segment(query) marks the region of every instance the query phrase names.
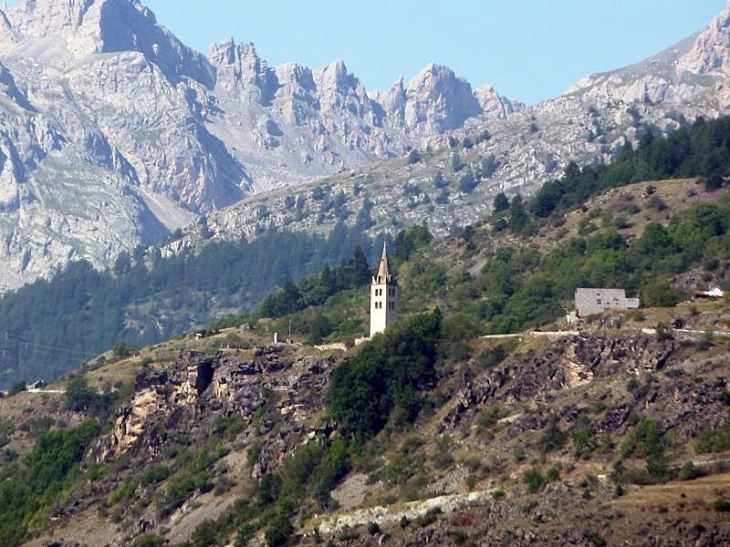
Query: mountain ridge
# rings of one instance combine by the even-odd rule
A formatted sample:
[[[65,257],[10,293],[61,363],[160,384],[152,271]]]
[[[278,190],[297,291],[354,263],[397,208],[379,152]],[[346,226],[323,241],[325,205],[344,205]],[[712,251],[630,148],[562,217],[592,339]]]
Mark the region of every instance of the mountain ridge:
[[[294,63],[271,67],[258,56],[254,47],[229,40],[211,48],[209,58],[189,48],[158,23],[153,13],[137,0],[26,0],[1,12],[0,45],[4,95],[0,99],[0,141],[6,140],[0,190],[0,247],[0,284],[6,289],[64,267],[70,259],[87,258],[102,268],[121,251],[160,239],[160,234],[183,226],[197,215],[229,205],[252,193],[368,164],[376,159],[402,154],[428,136],[459,126],[475,116],[483,120],[507,115],[523,106],[488,91],[475,98],[470,86],[444,67],[431,67],[427,80],[405,94],[405,103],[392,96],[392,110],[376,101],[341,61],[314,70]],[[84,184],[57,184],[60,169]],[[71,205],[84,199],[83,193],[99,196],[87,209]],[[64,226],[73,226],[71,238]]]
[[[396,229],[406,223],[428,222],[435,235],[443,236],[455,228],[478,221],[489,212],[489,203],[499,193],[531,195],[545,183],[557,177],[572,160],[580,164],[607,163],[617,156],[628,142],[635,146],[644,134],[665,135],[690,125],[698,116],[714,118],[730,111],[730,83],[726,64],[704,61],[723,57],[718,52],[730,55],[730,11],[729,7],[716,17],[708,27],[649,58],[624,68],[588,76],[559,96],[484,125],[467,125],[444,136],[431,136],[426,147],[419,149],[421,162],[390,160],[355,172],[329,177],[319,182],[334,193],[343,192],[352,214],[345,221],[351,226],[357,222],[356,213],[368,202],[374,205],[370,213],[374,222],[367,227],[369,235]],[[259,230],[284,227],[327,232],[341,219],[327,210],[328,201],[311,200],[312,185],[291,190],[297,200],[302,199],[304,207],[295,214],[283,205],[289,199],[277,193],[254,196],[208,216],[206,224],[213,236],[229,239],[245,235],[252,238]],[[181,245],[188,246],[202,244],[194,226]],[[264,218],[257,214],[263,206],[268,213]],[[462,184],[467,173],[474,179]],[[687,72],[697,65],[702,72]]]

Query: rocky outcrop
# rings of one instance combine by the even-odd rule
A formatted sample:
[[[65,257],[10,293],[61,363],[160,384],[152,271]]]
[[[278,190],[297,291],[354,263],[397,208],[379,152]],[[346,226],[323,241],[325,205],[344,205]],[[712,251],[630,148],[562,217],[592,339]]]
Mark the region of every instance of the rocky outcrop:
[[[402,109],[390,110],[373,98],[341,60],[316,70],[294,64],[269,67],[251,44],[237,44],[231,39],[212,47],[208,58],[186,46],[157,22],[153,13],[137,0],[26,0],[0,11],[0,240],[0,292],[65,267],[70,261],[85,258],[98,267],[108,266],[119,252],[159,240],[199,215],[237,202],[252,193],[355,168],[402,153],[424,139],[472,120],[484,121],[507,114],[498,94],[483,108],[465,83],[443,68],[411,85]]]
[[[111,433],[91,448],[86,458],[87,464],[112,460],[124,454],[155,460],[175,439],[167,436],[166,431],[184,431],[192,437],[205,434],[220,417],[236,417],[250,425],[254,415],[266,408],[277,416],[277,421],[286,424],[287,435],[279,435],[280,444],[263,451],[254,469],[254,474],[262,474],[276,467],[281,458],[295,447],[306,435],[319,433],[316,429],[306,429],[307,419],[323,407],[323,395],[335,359],[310,356],[293,356],[280,345],[257,349],[252,360],[243,360],[223,351],[211,356],[193,352],[182,353],[169,375],[149,370],[137,376],[134,398],[119,410]],[[266,419],[260,427],[267,429]]]
[[[612,72],[588,76],[562,96],[525,109],[500,96],[485,85],[472,94],[466,82],[460,81],[446,68],[430,65],[408,84],[401,79],[386,93],[370,95],[386,112],[385,122],[415,133],[465,126],[446,135],[429,137],[420,162],[391,161],[365,170],[329,177],[325,184],[331,194],[344,193],[350,215],[344,219],[348,226],[359,225],[372,236],[425,221],[434,235],[445,236],[456,228],[481,221],[489,214],[493,198],[499,193],[530,195],[546,182],[559,177],[570,160],[583,164],[611,162],[628,141],[634,143],[648,130],[657,135],[668,134],[693,122],[698,116],[713,117],[730,112],[730,83],[719,53],[727,50],[725,37],[730,33],[730,10],[725,11],[706,30],[642,62]],[[326,232],[344,217],[327,208],[329,200],[310,200],[311,188],[293,190],[300,206],[296,212],[286,205],[286,197],[275,193],[257,196],[210,215],[208,226],[216,238],[233,239],[243,234],[252,236],[271,227]],[[457,114],[481,109],[482,115],[463,120]],[[200,243],[191,235],[181,245],[194,246]],[[264,205],[268,213],[264,220],[256,213]],[[460,109],[449,108],[448,104],[462,104]],[[440,171],[441,184],[433,184]],[[479,123],[486,115],[492,121]]]

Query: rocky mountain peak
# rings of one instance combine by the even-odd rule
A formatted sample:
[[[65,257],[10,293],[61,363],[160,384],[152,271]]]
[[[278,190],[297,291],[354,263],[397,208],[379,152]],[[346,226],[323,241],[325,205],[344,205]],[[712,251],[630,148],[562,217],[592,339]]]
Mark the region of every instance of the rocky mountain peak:
[[[478,88],[474,94],[483,112],[490,119],[503,119],[513,113],[524,109],[525,105],[521,102],[509,99],[500,95],[491,84],[487,84]]]
[[[228,39],[210,47],[207,57],[183,45],[139,0],[22,0],[18,5],[0,10],[0,162],[0,217],[0,267],[0,292],[83,257],[103,267],[122,250],[157,239],[189,222],[192,216],[237,202],[249,193],[290,185],[348,170],[401,154],[443,131],[484,122],[507,111],[496,92],[488,94],[494,106],[474,95],[470,85],[447,68],[432,63],[407,85],[401,77],[389,93],[371,93],[340,59],[316,70],[294,63],[269,66],[252,44]],[[94,203],[85,203],[87,194],[99,195]],[[18,228],[18,216],[29,220]],[[57,182],[67,176],[68,185]]]
[[[458,78],[452,70],[444,66],[430,63],[410,81],[406,89],[406,95],[408,103],[405,110],[405,121],[410,128],[419,126],[422,132],[439,133],[461,127],[466,119],[481,113],[480,105],[473,93],[471,85],[464,78]]]
[[[347,95],[352,92],[361,95],[365,93],[364,87],[356,77],[348,72],[347,68],[343,60],[339,59],[327,65],[313,71],[313,77],[321,95],[325,97],[329,97],[334,94],[341,95]]]
[[[217,80],[216,87],[233,93],[251,102],[260,104],[269,103],[272,95],[276,88],[274,73],[269,69],[265,60],[261,59],[252,43],[237,44],[233,39],[229,38],[209,48],[209,61],[217,71]]]
[[[137,0],[24,0],[18,6],[6,8],[0,19],[0,54],[28,57],[49,57],[58,59],[70,55],[75,58],[84,58],[94,54],[133,51],[143,53],[148,60],[158,65],[172,82],[184,76],[190,77],[207,85],[213,85],[212,71],[202,55],[186,47],[169,32],[158,24],[154,13]]]
[[[693,46],[687,54],[682,57],[678,64],[679,70],[703,74],[710,73],[730,73],[730,1],[726,9],[717,16],[708,27],[699,33]]]

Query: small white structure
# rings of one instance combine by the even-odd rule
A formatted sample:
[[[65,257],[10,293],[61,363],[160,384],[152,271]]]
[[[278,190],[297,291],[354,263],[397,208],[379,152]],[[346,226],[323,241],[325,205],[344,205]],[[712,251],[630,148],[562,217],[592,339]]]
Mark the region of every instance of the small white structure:
[[[382,255],[377,275],[372,278],[371,289],[370,320],[370,337],[372,338],[375,334],[383,332],[388,326],[397,320],[398,314],[398,289],[396,277],[391,274],[386,245],[384,242]]]
[[[725,296],[725,292],[717,286],[711,286],[705,291],[696,291],[694,296],[697,298],[708,298],[713,299],[718,298],[722,298]]]
[[[621,310],[636,309],[640,307],[640,302],[638,298],[627,298],[624,289],[586,288],[578,288],[575,293],[575,303],[576,313],[578,318],[585,317],[603,312],[609,310]]]

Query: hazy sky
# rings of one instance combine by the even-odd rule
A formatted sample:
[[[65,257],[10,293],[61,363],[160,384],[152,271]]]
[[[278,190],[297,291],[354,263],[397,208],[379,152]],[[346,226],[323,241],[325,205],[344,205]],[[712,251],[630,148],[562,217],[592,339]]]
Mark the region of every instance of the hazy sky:
[[[531,103],[558,95],[585,75],[626,66],[670,46],[704,27],[724,8],[726,0],[372,0],[352,2],[344,0],[143,0],[157,15],[159,21],[190,46],[207,53],[208,45],[230,36],[241,42],[254,42],[260,56],[274,64],[292,60],[315,68],[341,57],[351,72],[358,76],[368,89],[386,90],[402,73],[408,80],[430,61],[449,66],[476,86],[491,82],[500,93]]]

